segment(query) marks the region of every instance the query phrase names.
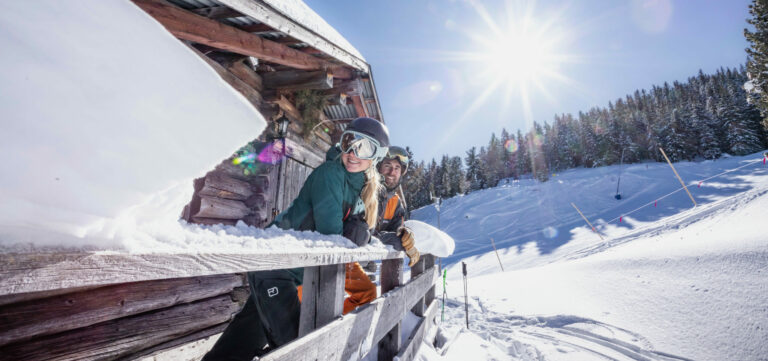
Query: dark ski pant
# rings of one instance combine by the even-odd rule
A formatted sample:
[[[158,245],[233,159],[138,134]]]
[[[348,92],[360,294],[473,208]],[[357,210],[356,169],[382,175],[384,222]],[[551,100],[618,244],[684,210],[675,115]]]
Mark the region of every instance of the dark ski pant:
[[[300,303],[297,292],[298,281],[286,270],[275,270],[271,271],[249,272],[247,276],[251,291],[250,296],[243,307],[235,316],[210,351],[204,356],[203,361],[250,361],[256,356],[261,356],[272,350],[297,338],[300,310]]]

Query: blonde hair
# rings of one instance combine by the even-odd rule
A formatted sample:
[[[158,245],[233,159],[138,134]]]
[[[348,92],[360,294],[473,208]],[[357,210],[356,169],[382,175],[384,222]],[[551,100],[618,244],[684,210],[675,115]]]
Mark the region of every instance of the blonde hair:
[[[366,181],[361,193],[361,198],[365,206],[365,215],[366,221],[370,228],[375,228],[377,223],[379,206],[378,197],[382,186],[379,178],[379,174],[376,168],[374,159],[369,168],[365,171]]]

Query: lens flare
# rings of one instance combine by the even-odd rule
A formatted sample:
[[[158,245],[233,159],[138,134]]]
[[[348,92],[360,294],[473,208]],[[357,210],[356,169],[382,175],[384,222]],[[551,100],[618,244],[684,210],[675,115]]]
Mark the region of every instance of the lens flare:
[[[510,153],[515,153],[518,149],[518,145],[516,141],[512,139],[508,139],[510,140],[505,141],[504,146],[505,150]]]
[[[233,164],[238,165],[244,163],[251,163],[256,158],[256,154],[252,153],[248,154],[234,158],[232,162]]]
[[[532,145],[536,147],[541,147],[543,143],[543,136],[539,134],[533,134],[531,141],[532,141]]]
[[[558,230],[556,228],[549,226],[542,230],[542,233],[546,238],[551,239],[555,238],[558,234]]]
[[[258,161],[262,163],[272,164],[276,164],[282,161],[285,156],[285,152],[283,150],[284,147],[282,142],[276,141],[266,146],[258,155]]]

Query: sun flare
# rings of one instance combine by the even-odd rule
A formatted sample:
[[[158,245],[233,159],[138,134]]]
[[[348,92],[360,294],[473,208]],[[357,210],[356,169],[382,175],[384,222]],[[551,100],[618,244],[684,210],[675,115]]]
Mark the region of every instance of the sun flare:
[[[546,76],[555,72],[558,67],[556,55],[550,43],[541,38],[536,34],[513,29],[493,41],[486,51],[485,58],[488,72],[514,85],[526,85],[531,82],[539,82]]]
[[[542,98],[557,106],[557,100],[551,95],[551,90],[563,86],[576,87],[575,83],[560,71],[563,65],[575,60],[577,56],[568,54],[569,39],[574,35],[564,29],[568,22],[564,18],[564,7],[559,12],[537,15],[534,9],[535,1],[506,1],[506,12],[490,13],[480,2],[472,3],[473,8],[482,21],[482,25],[468,30],[463,34],[470,39],[470,51],[461,53],[457,60],[463,60],[470,68],[475,70],[475,84],[481,87],[479,93],[461,117],[461,121],[467,120],[475,110],[491,102],[492,98],[502,97],[500,112],[504,112],[514,103],[519,102],[526,124],[533,124],[532,101]]]

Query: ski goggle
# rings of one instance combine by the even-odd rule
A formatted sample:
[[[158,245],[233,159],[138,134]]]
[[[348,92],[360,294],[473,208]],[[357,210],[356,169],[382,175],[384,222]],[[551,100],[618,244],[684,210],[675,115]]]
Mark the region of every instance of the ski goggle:
[[[369,136],[353,131],[349,130],[342,133],[340,144],[342,152],[345,153],[353,152],[356,157],[365,160],[371,160],[384,157],[387,151],[387,147],[381,147],[377,141]]]
[[[391,146],[388,150],[386,157],[386,159],[396,159],[400,161],[406,168],[409,163],[409,157],[407,153],[403,148],[395,146]]]

